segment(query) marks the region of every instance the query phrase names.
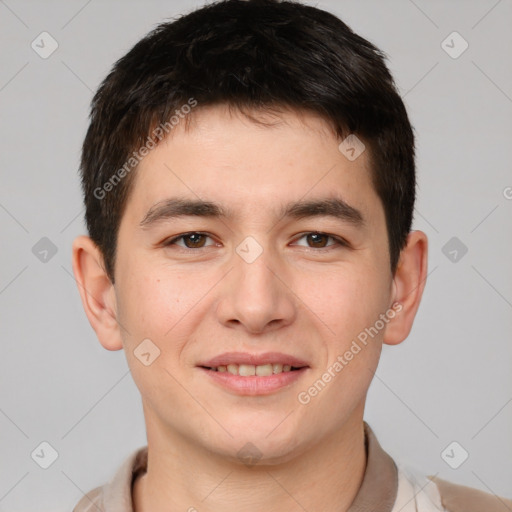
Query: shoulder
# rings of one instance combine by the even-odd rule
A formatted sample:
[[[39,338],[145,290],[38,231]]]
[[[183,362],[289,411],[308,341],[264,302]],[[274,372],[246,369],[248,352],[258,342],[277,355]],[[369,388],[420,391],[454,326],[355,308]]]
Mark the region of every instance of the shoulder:
[[[103,487],[101,486],[92,490],[86,494],[82,497],[73,510],[73,512],[104,512],[103,501]]]
[[[123,462],[109,482],[104,485],[95,488],[83,496],[73,510],[73,512],[109,512],[114,511],[133,512],[132,491],[133,482],[136,477],[147,470],[147,460],[148,454],[147,445],[133,451]]]
[[[507,499],[472,488],[456,484],[439,478],[434,476],[428,476],[429,479],[437,485],[443,507],[449,512],[510,512],[512,509],[512,500]]]

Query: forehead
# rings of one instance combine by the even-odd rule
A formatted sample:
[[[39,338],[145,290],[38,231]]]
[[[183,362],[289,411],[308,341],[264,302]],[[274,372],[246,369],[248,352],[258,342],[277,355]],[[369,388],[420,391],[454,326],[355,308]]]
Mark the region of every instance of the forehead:
[[[316,115],[302,112],[286,111],[276,114],[265,112],[251,112],[249,117],[225,106],[198,108],[191,116],[178,124],[168,136],[142,160],[137,169],[127,205],[127,212],[133,212],[141,218],[156,204],[175,196],[212,201],[224,205],[226,210],[241,217],[261,218],[266,213],[282,211],[284,205],[300,199],[315,199],[335,196],[341,198],[368,216],[377,215],[381,205],[372,185],[369,167],[369,156],[366,150],[354,160],[349,159],[339,148],[340,141],[326,121]]]

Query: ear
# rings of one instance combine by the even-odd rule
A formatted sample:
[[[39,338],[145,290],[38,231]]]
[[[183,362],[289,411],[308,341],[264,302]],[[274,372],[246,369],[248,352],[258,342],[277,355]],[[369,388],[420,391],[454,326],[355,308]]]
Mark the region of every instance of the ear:
[[[400,259],[393,279],[392,304],[396,304],[395,309],[396,315],[386,326],[383,342],[389,345],[397,345],[407,338],[411,330],[416,313],[419,307],[424,288],[427,275],[428,245],[427,236],[421,231],[413,231],[408,235],[406,247],[401,251]]]
[[[88,236],[79,236],[74,240],[72,248],[72,258],[73,270],[78,287],[85,313],[101,344],[107,350],[119,350],[123,348],[120,327],[117,321],[116,300],[114,287],[105,270],[103,257],[100,250]]]

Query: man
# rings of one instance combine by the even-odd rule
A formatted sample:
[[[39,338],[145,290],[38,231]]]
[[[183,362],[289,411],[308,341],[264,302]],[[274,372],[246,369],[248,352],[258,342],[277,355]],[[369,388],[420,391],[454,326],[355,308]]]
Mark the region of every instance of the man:
[[[116,64],[93,99],[90,127],[84,142],[81,168],[89,237],[79,237],[73,245],[73,267],[86,313],[102,345],[109,350],[123,349],[142,398],[149,446],[133,453],[109,483],[84,496],[74,511],[309,511],[507,510],[507,500],[438,480],[417,477],[396,466],[363,419],[366,396],[384,344],[400,344],[409,333],[421,299],[427,273],[427,237],[411,228],[415,194],[414,136],[407,114],[380,52],[330,13],[294,2],[228,0],[209,5],[154,30]]]

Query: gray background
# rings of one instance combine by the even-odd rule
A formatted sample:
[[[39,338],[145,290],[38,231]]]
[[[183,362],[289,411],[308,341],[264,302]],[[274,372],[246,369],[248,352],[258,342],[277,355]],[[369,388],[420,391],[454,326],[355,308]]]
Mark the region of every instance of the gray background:
[[[429,277],[420,311],[409,339],[398,347],[386,347],[370,392],[366,416],[386,450],[401,462],[450,480],[512,498],[512,345],[510,338],[512,323],[512,187],[511,158],[512,114],[512,0],[450,1],[321,1],[316,4],[332,11],[389,55],[389,64],[404,98],[417,135],[419,192],[414,227],[425,231],[430,238]],[[56,1],[0,0],[0,170],[1,174],[0,211],[1,238],[0,293],[1,352],[0,373],[0,511],[70,511],[83,493],[107,481],[130,452],[146,443],[140,398],[128,370],[123,352],[108,352],[100,346],[83,312],[71,270],[71,244],[74,237],[85,232],[77,169],[80,147],[87,124],[88,106],[94,90],[116,60],[157,23],[202,3],[197,1]],[[47,469],[42,469],[30,455],[45,440],[58,452],[58,459]],[[441,43],[456,30],[470,45],[458,58],[451,58]],[[30,46],[46,30],[60,46],[44,60]],[[447,459],[454,465],[466,449],[470,458],[453,470],[440,455],[453,440],[459,443]],[[462,50],[462,40],[450,38],[445,44],[452,53]],[[45,252],[43,237],[49,238],[58,252]],[[456,244],[443,248],[453,236]],[[469,250],[463,256],[461,243]]]

